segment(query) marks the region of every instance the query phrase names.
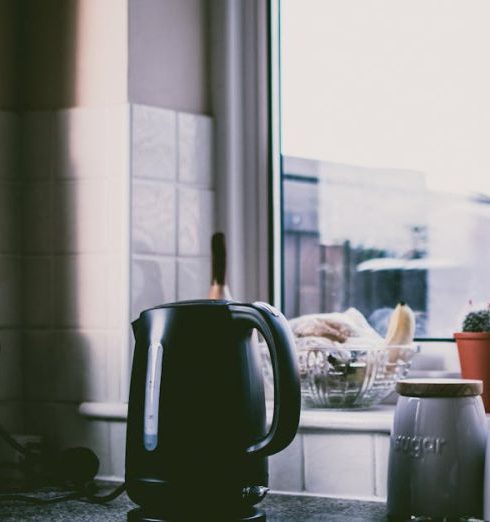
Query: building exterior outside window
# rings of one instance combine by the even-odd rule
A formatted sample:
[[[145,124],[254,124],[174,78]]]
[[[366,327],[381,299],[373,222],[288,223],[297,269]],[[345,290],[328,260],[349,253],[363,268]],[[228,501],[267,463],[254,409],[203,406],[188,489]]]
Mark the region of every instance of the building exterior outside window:
[[[281,100],[281,167],[283,198],[283,296],[285,312],[290,317],[307,313],[341,311],[353,305],[383,334],[391,309],[400,301],[406,301],[417,313],[417,337],[451,337],[469,300],[486,305],[490,299],[490,175],[490,156],[484,142],[490,130],[490,99],[482,87],[490,85],[490,76],[483,65],[490,40],[480,20],[490,14],[489,5],[479,1],[442,4],[435,2],[371,1],[355,7],[339,0],[280,1]],[[460,46],[453,44],[455,31],[465,35]]]

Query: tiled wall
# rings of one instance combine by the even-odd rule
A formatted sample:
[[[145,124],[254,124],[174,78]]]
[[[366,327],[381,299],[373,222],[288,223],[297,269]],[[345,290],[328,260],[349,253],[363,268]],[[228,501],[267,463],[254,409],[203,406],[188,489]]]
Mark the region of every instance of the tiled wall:
[[[131,316],[134,320],[145,309],[169,301],[207,297],[210,283],[210,239],[214,229],[214,202],[212,156],[213,133],[212,119],[206,116],[181,113],[159,108],[133,104],[131,130],[132,213],[131,242]]]
[[[9,430],[19,432],[23,427],[23,421],[21,401],[22,395],[22,352],[21,319],[21,233],[19,203],[21,184],[18,165],[19,119],[17,115],[11,112],[1,111],[0,116],[0,423]]]
[[[127,400],[129,367],[132,342],[129,324],[145,308],[177,299],[205,297],[209,286],[210,259],[209,244],[214,222],[212,168],[212,120],[204,116],[179,113],[155,107],[123,104],[105,108],[82,108],[26,113],[20,118],[23,183],[2,181],[0,196],[14,206],[12,194],[21,190],[22,245],[14,246],[17,236],[4,234],[1,253],[0,271],[8,272],[8,294],[20,310],[0,304],[10,345],[19,344],[19,349],[9,348],[8,357],[22,357],[23,384],[7,385],[10,394],[16,389],[24,401],[25,433],[42,434],[49,446],[86,445],[93,448],[101,459],[100,475],[123,477],[125,424],[89,420],[78,416],[78,404],[85,401],[114,402]],[[21,321],[23,325],[22,353],[15,326]],[[23,275],[16,288],[11,287]]]
[[[44,436],[45,443],[54,448],[76,445],[90,445],[102,458],[102,473],[110,473],[109,426],[94,426],[78,416],[78,404],[82,401],[118,401],[121,395],[121,361],[127,348],[128,286],[128,262],[129,150],[129,110],[127,105],[118,105],[108,108],[76,108],[63,110],[24,113],[21,118],[21,166],[23,174],[22,203],[22,270],[23,374],[24,378],[25,432]]]
[[[291,445],[280,453],[269,458],[270,478],[270,486],[272,490],[295,492],[304,492],[339,497],[370,498],[374,500],[384,500],[386,496],[386,489],[389,443],[389,433],[363,432],[324,430],[309,430],[300,431]]]

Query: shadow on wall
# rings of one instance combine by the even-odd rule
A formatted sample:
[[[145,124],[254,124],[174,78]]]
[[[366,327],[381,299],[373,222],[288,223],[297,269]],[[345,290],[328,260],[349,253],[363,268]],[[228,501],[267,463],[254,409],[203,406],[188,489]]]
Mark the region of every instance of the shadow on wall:
[[[77,47],[81,0],[24,0],[21,11],[19,47],[21,68],[19,78],[20,105],[22,111],[52,109],[73,106],[76,98],[77,72],[78,74]]]
[[[92,279],[103,267],[86,268],[85,254],[80,246],[82,197],[86,195],[81,186],[83,182],[73,177],[74,173],[83,177],[92,173],[81,172],[77,157],[72,154],[86,137],[72,132],[64,111],[45,112],[75,105],[79,66],[77,48],[81,0],[26,0],[21,11],[20,48],[23,63],[19,78],[23,127],[22,156],[23,192],[29,197],[23,198],[23,312],[24,431],[42,436],[48,451],[70,446],[90,445],[91,429],[77,414],[77,404],[102,393],[105,383],[94,381],[94,365],[105,368],[107,338],[82,312],[91,307],[82,301],[87,287],[93,287]]]

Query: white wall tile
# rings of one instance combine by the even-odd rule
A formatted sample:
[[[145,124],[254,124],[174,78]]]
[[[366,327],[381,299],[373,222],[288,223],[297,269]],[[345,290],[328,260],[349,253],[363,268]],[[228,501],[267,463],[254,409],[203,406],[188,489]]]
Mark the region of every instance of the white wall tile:
[[[55,256],[54,261],[54,281],[53,290],[54,308],[53,321],[55,326],[64,327],[77,327],[90,329],[95,328],[107,328],[108,278],[110,267],[110,260],[108,256],[95,254],[91,255],[77,255]]]
[[[23,253],[51,253],[53,248],[53,187],[52,182],[32,182],[24,184],[22,191],[22,241]]]
[[[207,188],[211,188],[213,184],[213,122],[212,118],[206,116],[200,115],[180,113],[178,117],[179,182],[195,184]]]
[[[127,325],[128,316],[127,315],[127,301],[129,297],[129,279],[126,274],[124,268],[125,263],[130,261],[123,258],[122,254],[110,255],[107,257],[108,269],[106,276],[107,298],[107,323],[104,328],[115,329]]]
[[[22,399],[22,355],[21,332],[13,330],[0,330],[0,400],[17,399]],[[3,425],[3,417],[1,422]]]
[[[208,297],[211,281],[211,259],[208,257],[204,258],[182,258],[177,261],[178,271],[178,275],[177,296],[178,300],[200,299]]]
[[[285,449],[279,453],[269,458],[269,486],[272,490],[279,491],[283,491],[298,492],[303,491],[304,487],[303,466],[303,444],[302,435],[298,434],[290,445]]]
[[[107,249],[109,216],[108,201],[108,189],[107,180],[96,180],[73,181],[56,183],[54,189],[54,235],[55,239],[54,244],[55,252],[101,252]]]
[[[22,261],[22,314],[23,326],[34,327],[49,327],[52,322],[53,298],[53,260],[51,256],[36,256],[34,257],[24,257]]]
[[[387,495],[387,486],[388,464],[389,459],[390,437],[388,434],[374,434],[375,450],[375,471],[376,475],[375,480],[375,495],[384,499]]]
[[[106,384],[107,370],[107,336],[105,332],[67,330],[61,331],[29,330],[24,333],[24,368],[25,374],[24,387],[26,399],[50,401],[70,401],[74,402],[89,401],[107,401],[107,388]]]
[[[0,179],[18,179],[18,159],[19,118],[14,112],[0,111]]]
[[[123,480],[125,476],[125,459],[126,437],[126,422],[110,422],[110,440],[111,462],[111,475],[119,479]]]
[[[111,330],[106,333],[107,344],[106,355],[106,371],[105,380],[106,378],[105,388],[106,400],[110,402],[117,402],[121,400],[122,392],[121,387],[127,388],[128,383],[121,381],[123,355],[129,353],[130,347],[128,346],[127,323],[119,330]]]
[[[54,112],[46,111],[40,112],[26,112],[21,115],[21,168],[25,179],[46,180],[52,178],[53,168],[53,136]]]
[[[132,261],[132,273],[131,280],[132,286],[131,297],[131,319],[136,319],[143,310],[168,302],[175,301],[176,293],[176,261],[172,258],[142,258],[133,256]]]
[[[151,178],[163,180],[174,180],[176,176],[176,113],[169,110],[153,107],[138,105],[132,105],[131,136],[132,168],[132,176],[136,177]]]
[[[374,495],[374,466],[373,462],[374,456],[372,434],[338,432],[332,433],[319,432],[317,433],[305,433],[303,438],[305,461],[305,488],[307,492],[331,495],[349,495],[370,496]]]
[[[126,255],[129,250],[130,226],[129,179],[121,177],[112,177],[108,179],[108,205],[106,213],[108,235],[107,244],[107,248],[110,252],[122,255]]]
[[[130,173],[130,104],[122,104],[109,107],[105,109],[106,113],[106,172],[109,177],[120,180],[129,179]]]
[[[73,108],[54,112],[53,123],[53,166],[54,176],[58,178],[95,178],[99,179],[107,175],[107,155],[108,145],[107,130],[108,126],[107,121],[109,116],[107,110],[100,108]]]
[[[108,401],[107,376],[107,369],[108,337],[106,332],[100,331],[54,331],[52,353],[51,357],[53,372],[53,380],[56,384],[54,391],[56,400],[72,400],[77,402],[86,401]]]
[[[180,187],[178,193],[178,254],[185,256],[206,256],[210,254],[211,235],[214,231],[214,192],[206,190],[202,190]]]
[[[132,243],[133,253],[146,254],[163,254],[170,255],[175,254],[176,246],[176,190],[173,184],[152,181],[134,180],[132,194]]]
[[[78,446],[87,447],[96,453],[100,461],[99,475],[109,475],[111,470],[110,465],[111,459],[109,441],[109,422],[94,421],[83,418],[78,413],[78,405],[68,403],[36,402],[29,402],[25,404],[26,422],[30,433],[43,436],[47,447],[52,450],[59,450]]]
[[[19,184],[0,182],[0,253],[14,253],[18,252],[20,245],[19,239],[21,234],[21,217],[19,201],[19,193],[20,189]]]
[[[19,324],[20,320],[21,288],[21,273],[20,258],[12,256],[0,256],[0,326],[13,326]]]

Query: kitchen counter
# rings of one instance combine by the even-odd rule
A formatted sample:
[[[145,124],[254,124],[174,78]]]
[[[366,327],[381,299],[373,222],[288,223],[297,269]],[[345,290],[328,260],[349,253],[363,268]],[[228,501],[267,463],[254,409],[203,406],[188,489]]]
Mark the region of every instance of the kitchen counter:
[[[386,520],[385,513],[385,505],[382,503],[352,500],[342,500],[315,496],[280,494],[269,494],[260,506],[267,512],[267,522],[281,522],[285,521],[298,522],[321,521],[350,522],[374,522]],[[36,505],[17,502],[0,502],[0,521],[5,522],[38,522],[42,521],[59,522],[63,521],[78,522],[126,522],[126,513],[135,506],[126,495],[122,496],[104,505],[95,505],[73,500],[56,504],[44,505]]]

